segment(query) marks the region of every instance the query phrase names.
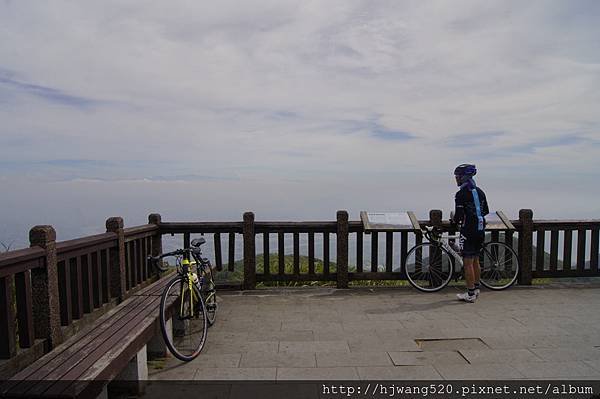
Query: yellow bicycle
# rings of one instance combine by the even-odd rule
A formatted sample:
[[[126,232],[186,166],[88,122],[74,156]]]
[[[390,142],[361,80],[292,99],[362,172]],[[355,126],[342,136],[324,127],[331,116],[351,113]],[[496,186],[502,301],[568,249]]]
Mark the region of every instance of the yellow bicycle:
[[[148,258],[162,271],[168,270],[169,266],[162,265],[161,259],[174,255],[177,274],[166,286],[161,296],[160,311],[160,324],[163,337],[168,348],[175,357],[183,361],[189,361],[197,357],[202,350],[206,341],[208,327],[215,322],[217,307],[216,291],[210,262],[207,258],[203,258],[200,246],[205,243],[205,238],[193,239],[190,248],[182,249]]]

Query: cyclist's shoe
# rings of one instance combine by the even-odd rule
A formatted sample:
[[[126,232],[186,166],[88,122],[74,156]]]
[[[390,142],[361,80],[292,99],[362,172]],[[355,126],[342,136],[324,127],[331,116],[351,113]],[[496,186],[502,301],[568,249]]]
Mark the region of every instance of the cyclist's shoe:
[[[460,294],[457,294],[457,299],[461,301],[469,302],[470,303],[474,303],[477,298],[477,295],[469,295],[468,291],[464,293]]]
[[[477,296],[477,299],[480,294],[480,288],[479,290],[478,288],[474,290],[475,294],[476,298]]]

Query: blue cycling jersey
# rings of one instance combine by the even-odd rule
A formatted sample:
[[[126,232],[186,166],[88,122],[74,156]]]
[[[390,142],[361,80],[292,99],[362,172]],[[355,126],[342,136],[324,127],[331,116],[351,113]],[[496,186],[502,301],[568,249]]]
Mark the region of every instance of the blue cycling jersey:
[[[489,209],[485,194],[479,187],[476,187],[471,190],[465,187],[457,192],[455,196],[455,214],[454,221],[457,223],[462,223],[461,233],[466,234],[473,234],[484,231],[485,226],[485,215],[489,214]]]

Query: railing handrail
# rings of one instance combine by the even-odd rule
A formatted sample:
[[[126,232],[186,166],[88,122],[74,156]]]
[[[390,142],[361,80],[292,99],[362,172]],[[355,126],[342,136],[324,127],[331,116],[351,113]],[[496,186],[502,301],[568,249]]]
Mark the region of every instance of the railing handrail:
[[[117,240],[117,235],[111,232],[103,233],[102,234],[92,235],[74,239],[62,241],[56,243],[56,250],[59,255],[64,253],[78,250]]]
[[[30,261],[35,260],[44,256],[45,252],[42,248],[36,246],[34,247],[26,248],[0,253],[0,268],[11,265],[17,263],[22,263]]]

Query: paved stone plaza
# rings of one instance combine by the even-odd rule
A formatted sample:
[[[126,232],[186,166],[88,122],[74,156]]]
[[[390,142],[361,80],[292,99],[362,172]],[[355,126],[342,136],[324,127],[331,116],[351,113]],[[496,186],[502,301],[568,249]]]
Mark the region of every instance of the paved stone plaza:
[[[205,349],[195,361],[184,363],[171,358],[150,364],[150,379],[179,380],[273,380],[318,379],[322,380],[429,379],[600,379],[600,289],[597,284],[557,284],[549,286],[515,287],[501,293],[484,290],[475,305],[455,301],[458,288],[447,288],[438,293],[422,293],[410,288],[354,288],[343,290],[332,288],[265,289],[247,292],[220,292],[220,306],[216,324],[210,330]]]

